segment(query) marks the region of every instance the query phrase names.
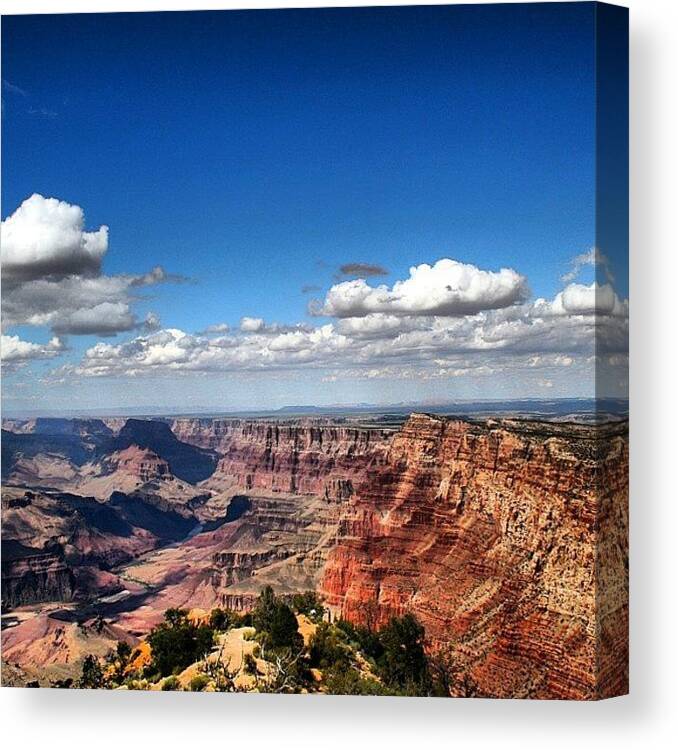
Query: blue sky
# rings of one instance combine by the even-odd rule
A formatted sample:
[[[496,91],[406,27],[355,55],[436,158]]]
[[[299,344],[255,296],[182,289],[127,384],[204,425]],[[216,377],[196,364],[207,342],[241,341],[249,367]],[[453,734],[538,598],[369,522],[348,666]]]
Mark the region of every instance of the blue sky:
[[[29,16],[2,19],[3,110],[2,217],[6,219],[35,192],[83,208],[86,231],[109,226],[108,244],[100,274],[143,274],[160,264],[167,273],[190,277],[190,283],[163,283],[148,289],[132,306],[139,319],[152,310],[166,328],[193,334],[219,322],[236,329],[243,315],[281,324],[332,325],[333,316],[309,315],[307,304],[347,278],[337,271],[342,264],[361,263],[382,267],[386,274],[365,281],[372,286],[408,279],[410,267],[447,258],[491,272],[508,267],[526,277],[532,298],[555,298],[573,259],[595,245],[594,12],[593,3],[369,9]],[[376,377],[336,385],[326,361],[321,381],[303,370],[256,378],[246,387],[229,366],[196,381],[167,372],[129,376],[114,402],[156,403],[158,378],[167,380],[168,407],[185,399],[215,407],[304,401],[407,400],[422,384]],[[64,353],[20,363],[3,395],[7,407],[45,403],[45,375],[66,363],[75,367],[101,335],[64,335]],[[473,385],[441,378],[424,397],[495,395],[496,384]],[[27,341],[45,343],[55,330],[19,322],[5,332]],[[83,408],[100,404],[102,383],[77,381]],[[52,397],[68,402],[77,377],[51,385]],[[106,345],[122,344],[140,334],[129,329],[105,338]],[[579,395],[564,375],[556,387],[559,395]],[[578,281],[591,283],[593,265],[583,266]],[[539,395],[529,381],[513,395]],[[617,294],[626,296],[625,281],[617,279]],[[238,395],[224,397],[232,379]]]

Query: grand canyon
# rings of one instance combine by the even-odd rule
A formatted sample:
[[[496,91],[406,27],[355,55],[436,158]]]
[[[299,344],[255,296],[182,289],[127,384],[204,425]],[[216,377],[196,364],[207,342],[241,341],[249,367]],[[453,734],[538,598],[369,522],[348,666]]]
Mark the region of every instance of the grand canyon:
[[[324,615],[317,622],[298,614],[299,630],[308,641],[321,623],[343,622],[374,632],[409,615],[422,627],[424,649],[431,663],[448,665],[443,695],[593,700],[627,692],[628,622],[628,424],[625,418],[591,419],[576,415],[495,414],[461,415],[419,412],[216,417],[137,417],[4,419],[2,437],[2,651],[4,684],[46,686],[77,680],[86,659],[105,660],[121,643],[138,652],[168,611],[181,610],[198,619],[217,609],[247,615],[268,589],[285,600],[313,591]],[[225,633],[221,649],[242,631],[240,661],[252,643],[242,627]],[[257,688],[241,678],[242,689]]]

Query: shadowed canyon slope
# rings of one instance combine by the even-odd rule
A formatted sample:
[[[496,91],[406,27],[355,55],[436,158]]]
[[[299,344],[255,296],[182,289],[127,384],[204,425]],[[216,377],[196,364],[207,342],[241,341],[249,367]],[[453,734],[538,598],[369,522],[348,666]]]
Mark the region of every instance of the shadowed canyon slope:
[[[384,624],[389,617],[412,611],[425,627],[428,649],[460,674],[456,694],[592,699],[627,691],[627,423],[596,425],[500,419],[476,421],[412,414],[402,426],[355,419],[266,419],[72,420],[6,423],[3,436],[3,504],[3,539],[19,545],[9,557],[3,551],[3,604],[25,610],[3,634],[18,667],[40,673],[36,662],[54,659],[47,642],[55,627],[49,600],[84,621],[96,615],[133,638],[148,631],[171,606],[249,608],[262,587],[270,583],[282,594],[316,588],[336,615],[370,625]],[[39,649],[29,647],[36,628],[42,633]],[[99,597],[113,593],[114,603]]]

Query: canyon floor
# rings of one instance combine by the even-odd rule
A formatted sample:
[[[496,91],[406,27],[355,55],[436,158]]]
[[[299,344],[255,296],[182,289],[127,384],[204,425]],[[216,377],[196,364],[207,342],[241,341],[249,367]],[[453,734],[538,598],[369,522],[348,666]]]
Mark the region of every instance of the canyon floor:
[[[597,699],[627,691],[628,611],[628,425],[625,418],[599,418],[586,414],[471,416],[386,413],[331,416],[260,418],[55,419],[4,420],[2,438],[2,638],[3,684],[46,686],[77,678],[88,655],[106,660],[121,642],[135,649],[172,608],[206,612],[216,608],[243,613],[251,610],[267,585],[283,598],[311,590],[322,598],[329,620],[343,619],[375,630],[404,615],[413,615],[424,628],[426,649],[454,675],[449,695]]]

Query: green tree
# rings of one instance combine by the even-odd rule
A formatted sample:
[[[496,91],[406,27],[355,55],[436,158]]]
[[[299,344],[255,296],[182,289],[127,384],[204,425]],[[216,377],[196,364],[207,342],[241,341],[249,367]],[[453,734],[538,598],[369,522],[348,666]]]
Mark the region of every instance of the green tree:
[[[325,610],[320,596],[314,590],[309,590],[305,592],[296,594],[292,597],[292,607],[297,613],[306,615],[310,619],[317,623],[322,621],[324,616]]]
[[[374,660],[378,660],[382,656],[384,649],[377,631],[365,626],[359,625],[355,625],[345,620],[339,620],[334,624],[346,634],[350,641],[356,645],[363,653],[366,656]]]
[[[295,649],[303,645],[303,640],[298,631],[298,625],[295,615],[289,606],[274,594],[272,587],[266,586],[261,592],[258,598],[257,603],[252,614],[253,625],[260,634],[263,642],[269,647],[274,649],[289,648]]]
[[[266,586],[261,590],[255,606],[252,612],[252,625],[259,631],[269,631],[270,626],[277,603],[277,599],[271,586]]]
[[[225,631],[237,626],[240,621],[239,615],[235,612],[228,609],[215,608],[211,611],[209,624],[214,630]]]
[[[80,688],[95,689],[103,686],[103,672],[97,656],[90,654],[85,657],[83,664],[81,676],[78,685]]]
[[[119,660],[124,663],[128,660],[131,653],[131,646],[127,643],[123,641],[118,641],[116,648],[116,654]]]
[[[298,625],[296,617],[288,605],[281,601],[278,601],[275,606],[270,620],[268,632],[270,646],[276,649],[281,648],[299,648],[303,643],[303,639],[298,631]]]
[[[181,671],[191,664],[201,659],[211,650],[214,639],[214,632],[209,626],[192,624],[187,618],[185,610],[170,609],[165,612],[165,621],[153,629],[147,639],[151,647],[152,661],[149,672],[165,677],[173,672]]]
[[[424,648],[424,629],[413,615],[407,614],[401,618],[392,618],[378,635],[384,651],[378,661],[380,675],[387,685],[399,688],[407,694],[418,695],[430,693],[431,683],[427,659]]]
[[[347,642],[347,636],[342,630],[328,623],[319,624],[309,644],[309,656],[311,665],[323,669],[336,666],[340,669],[349,669],[351,662],[351,649]]]

